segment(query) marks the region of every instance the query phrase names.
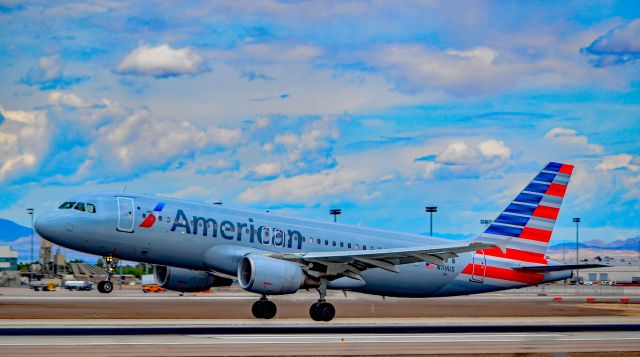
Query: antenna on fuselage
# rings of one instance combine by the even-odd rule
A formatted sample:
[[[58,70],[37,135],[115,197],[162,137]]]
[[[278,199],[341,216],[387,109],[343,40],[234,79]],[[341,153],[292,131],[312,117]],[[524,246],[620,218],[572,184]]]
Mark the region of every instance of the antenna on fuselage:
[[[127,186],[128,185],[124,185],[122,189],[123,194],[125,191],[126,193]]]

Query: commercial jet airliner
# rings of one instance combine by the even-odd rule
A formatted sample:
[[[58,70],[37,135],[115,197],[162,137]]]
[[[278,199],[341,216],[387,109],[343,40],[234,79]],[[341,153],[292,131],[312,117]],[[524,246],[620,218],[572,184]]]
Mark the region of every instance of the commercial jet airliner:
[[[317,321],[331,321],[335,315],[335,308],[325,300],[327,288],[396,297],[437,297],[481,293],[539,284],[570,278],[572,269],[594,267],[587,265],[561,265],[546,259],[545,254],[573,169],[572,165],[550,162],[479,236],[467,241],[454,241],[403,233],[281,216],[274,214],[142,194],[124,193],[87,193],[62,203],[59,208],[41,215],[35,224],[36,231],[46,239],[71,249],[102,256],[112,265],[115,258],[155,264],[155,278],[164,288],[184,292],[203,291],[211,287],[231,285],[236,278],[242,289],[261,295],[251,308],[255,318],[271,319],[277,314],[276,304],[267,299],[269,295],[293,294],[301,289],[317,289],[320,299],[309,308],[310,317]],[[100,292],[109,293],[113,288],[111,274],[97,285]]]

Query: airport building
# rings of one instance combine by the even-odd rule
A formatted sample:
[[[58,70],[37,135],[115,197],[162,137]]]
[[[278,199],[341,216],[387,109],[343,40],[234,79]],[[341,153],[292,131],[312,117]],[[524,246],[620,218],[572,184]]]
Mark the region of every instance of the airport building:
[[[586,282],[600,283],[604,282],[629,283],[640,284],[640,264],[635,262],[626,264],[620,263],[607,267],[597,268],[585,270],[580,272],[580,277]]]
[[[9,270],[13,271],[17,270],[18,254],[16,251],[11,250],[11,246],[0,246],[0,271],[4,271]]]

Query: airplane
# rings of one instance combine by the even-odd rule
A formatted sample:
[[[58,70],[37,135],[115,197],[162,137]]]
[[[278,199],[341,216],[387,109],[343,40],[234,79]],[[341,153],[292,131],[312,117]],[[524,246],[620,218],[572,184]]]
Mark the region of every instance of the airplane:
[[[261,295],[251,308],[255,318],[270,319],[276,315],[277,307],[267,296],[292,294],[302,289],[317,289],[320,298],[309,308],[309,316],[316,321],[331,321],[335,316],[335,307],[326,300],[327,289],[331,289],[394,297],[423,298],[475,294],[541,284],[571,278],[572,270],[601,266],[593,264],[562,265],[546,258],[545,254],[573,169],[573,165],[549,162],[481,234],[467,241],[456,241],[419,235],[289,217],[265,212],[231,208],[217,204],[195,202],[151,195],[120,192],[88,193],[73,198],[39,217],[34,227],[44,239],[68,248],[105,257],[109,266],[107,279],[97,284],[100,292],[109,293],[113,290],[112,275],[115,258],[154,264],[156,281],[166,289],[184,292],[196,292],[219,286],[230,286],[235,279],[243,290]]]

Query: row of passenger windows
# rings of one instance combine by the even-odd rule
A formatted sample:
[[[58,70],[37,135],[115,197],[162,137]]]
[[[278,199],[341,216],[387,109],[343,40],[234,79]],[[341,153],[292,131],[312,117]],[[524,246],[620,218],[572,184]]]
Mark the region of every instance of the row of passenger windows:
[[[72,208],[79,211],[92,213],[96,213],[95,205],[91,203],[75,202],[65,202],[59,206],[59,209],[72,209]]]
[[[345,243],[340,241],[330,241],[325,239],[324,242],[325,247],[330,245],[335,247],[338,246],[342,248],[345,248]],[[303,235],[302,240],[304,242],[308,242],[312,244],[322,245],[322,240],[311,237],[304,237]],[[350,249],[360,250],[360,244],[354,244],[347,242],[346,247]],[[226,226],[226,232],[235,232],[236,228],[232,225],[230,226]],[[372,250],[376,249],[374,246],[370,246],[362,245],[362,250]],[[170,223],[171,220],[169,216],[165,216],[166,223]],[[211,222],[207,222],[206,227],[208,229],[212,228]],[[163,216],[158,216],[157,218],[159,222],[163,222]],[[202,221],[198,222],[198,227],[203,227],[203,222]],[[216,230],[218,229],[218,224],[213,224],[213,229]],[[245,233],[248,234],[250,233],[250,229],[245,227]],[[269,236],[269,231],[268,229],[264,232],[267,237]],[[142,219],[146,218],[147,214],[143,212]],[[189,223],[192,228],[194,222],[192,219]],[[294,236],[294,241],[298,240],[298,236]],[[186,220],[181,224],[187,225]],[[174,223],[179,223],[177,218]],[[285,236],[286,239],[286,234],[287,233],[283,232]],[[280,238],[279,233],[277,238]],[[376,248],[381,249],[383,248],[379,247]]]

